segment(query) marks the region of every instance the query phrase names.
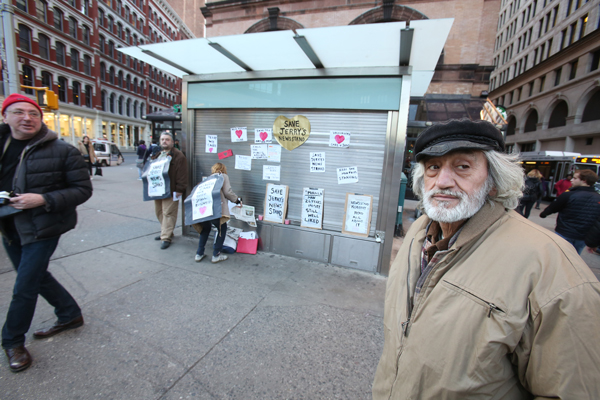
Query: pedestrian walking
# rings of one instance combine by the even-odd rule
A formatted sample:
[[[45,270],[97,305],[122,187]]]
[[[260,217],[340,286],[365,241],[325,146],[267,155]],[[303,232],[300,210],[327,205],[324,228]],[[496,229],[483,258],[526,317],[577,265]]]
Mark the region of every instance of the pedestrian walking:
[[[3,101],[2,110],[4,124],[0,124],[0,190],[11,193],[10,205],[0,206],[13,208],[0,219],[0,229],[3,244],[16,272],[13,294],[2,330],[2,344],[12,372],[19,372],[31,366],[32,358],[25,346],[25,335],[30,328],[39,294],[54,307],[58,320],[52,327],[34,332],[34,338],[47,338],[69,329],[77,328],[84,323],[80,307],[71,295],[48,271],[49,261],[57,246],[61,235],[75,227],[77,220],[76,207],[92,196],[92,188],[87,168],[80,152],[74,147],[58,139],[58,135],[47,127],[42,120],[43,111],[33,100],[18,94],[12,94]]]
[[[558,181],[554,186],[554,187],[556,191],[556,196],[558,197],[567,190],[571,187],[571,181],[573,177],[573,174],[569,173],[566,177]]]
[[[541,180],[542,174],[536,169],[532,169],[527,175],[525,182],[525,186],[523,192],[523,196],[520,200],[519,206],[517,207],[517,211],[526,218],[530,218],[529,217],[531,210],[538,199],[541,199],[543,191],[542,186]]]
[[[220,192],[222,213],[221,217],[212,220],[199,223],[193,226],[200,234],[199,245],[195,257],[195,262],[200,262],[205,256],[205,247],[211,230],[211,226],[217,227],[217,234],[213,248],[213,254],[211,262],[215,263],[226,260],[229,257],[221,253],[227,233],[227,222],[230,218],[228,200],[237,204],[241,204],[241,200],[232,190],[229,178],[227,174],[227,169],[225,165],[221,163],[216,163],[211,168],[211,175],[219,174],[223,176],[223,184]]]
[[[542,188],[542,194],[537,200],[535,204],[535,209],[539,210],[542,199],[546,197],[548,192],[548,182],[543,176],[539,179],[541,180]]]
[[[592,227],[594,223],[600,216],[600,195],[594,190],[594,185],[598,180],[598,175],[590,170],[577,170],[574,174],[571,184],[571,188],[566,192],[561,195],[544,210],[540,213],[540,217],[544,218],[554,213],[558,213],[555,230],[555,232],[573,245],[580,255],[585,247],[585,236]]]
[[[93,179],[92,171],[92,167],[97,161],[94,148],[92,143],[87,135],[82,137],[82,141],[78,142],[78,149],[82,155],[86,163],[90,177],[90,179]]]
[[[516,400],[537,398],[592,399],[600,392],[600,354],[597,344],[600,340],[600,284],[588,267],[569,244],[554,234],[521,217],[515,212],[524,182],[523,171],[515,155],[506,154],[503,136],[495,126],[484,121],[463,120],[434,125],[422,132],[415,142],[416,165],[413,169],[413,190],[421,200],[425,214],[412,224],[391,267],[387,283],[384,319],[384,346],[372,388],[374,400],[437,399],[455,400],[474,399]]]
[[[144,140],[140,140],[136,153],[137,153],[137,157],[136,166],[138,170],[138,176],[139,174],[138,180],[142,180],[142,172],[144,165],[144,156],[146,153],[146,149],[145,142]]]

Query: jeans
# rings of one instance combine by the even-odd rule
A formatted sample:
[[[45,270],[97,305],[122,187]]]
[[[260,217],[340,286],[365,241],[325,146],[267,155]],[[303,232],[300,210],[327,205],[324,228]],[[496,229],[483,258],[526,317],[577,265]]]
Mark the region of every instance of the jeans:
[[[2,347],[7,349],[16,347],[25,344],[25,335],[31,324],[36,306],[38,295],[42,296],[47,302],[55,308],[55,313],[60,323],[64,323],[80,316],[81,311],[75,300],[61,284],[47,271],[50,258],[57,246],[60,237],[41,240],[25,245],[21,245],[20,239],[12,221],[5,223],[7,236],[3,238],[3,244],[17,274],[14,286],[12,299],[7,314],[6,321],[2,330]]]
[[[569,238],[555,231],[558,235],[573,245],[578,253],[579,254],[581,254],[585,248],[585,241],[583,240],[577,240]]]
[[[535,201],[530,201],[532,202],[524,202],[520,204],[517,208],[517,212],[518,212],[526,218],[528,218],[535,203]]]
[[[201,223],[202,229],[200,236],[199,244],[197,252],[198,255],[204,255],[205,250],[205,246],[208,240],[209,235],[211,230],[211,225],[213,225],[218,229],[218,233],[213,248],[213,256],[218,256],[221,252],[225,238],[227,230],[227,223],[222,224],[219,230],[220,219],[215,219],[210,221],[206,221]]]

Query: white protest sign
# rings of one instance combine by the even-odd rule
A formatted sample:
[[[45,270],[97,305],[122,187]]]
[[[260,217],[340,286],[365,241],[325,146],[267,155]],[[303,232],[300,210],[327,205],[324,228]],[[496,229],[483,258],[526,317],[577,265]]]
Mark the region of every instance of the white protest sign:
[[[368,236],[370,225],[372,209],[372,203],[373,197],[370,195],[362,195],[347,193],[346,198],[346,202],[344,216],[344,222],[342,232],[362,236]]]
[[[213,214],[213,199],[212,192],[216,183],[216,179],[210,179],[198,185],[192,196],[192,219],[196,220],[214,215]]]
[[[272,144],[274,145],[268,145],[268,161],[273,162],[281,162],[281,151],[282,147],[281,146],[277,144]]]
[[[231,141],[234,142],[246,142],[247,140],[247,128],[245,127],[234,127],[236,128],[231,128]]]
[[[324,202],[324,189],[310,188],[304,188],[302,207],[302,215],[301,226],[316,229],[322,229],[323,206]]]
[[[337,168],[337,174],[338,184],[343,184],[358,183],[358,172],[357,167],[343,167],[341,168]]]
[[[278,185],[269,183],[266,188],[266,192],[264,212],[264,220],[270,222],[283,223],[284,221],[287,209],[288,186],[284,185]]]
[[[279,181],[280,179],[280,166],[268,165],[264,165],[263,168],[263,180]]]
[[[254,159],[262,159],[266,160],[268,158],[267,153],[267,145],[265,144],[263,145],[251,145],[251,158]]]
[[[325,172],[325,152],[311,152],[310,155],[310,172]]]
[[[205,152],[208,153],[217,153],[218,137],[218,135],[206,135],[206,147]]]
[[[165,194],[167,189],[163,175],[163,171],[165,164],[169,163],[172,158],[168,157],[163,160],[154,162],[151,165],[147,175],[148,185],[148,196],[151,197],[161,196]]]
[[[236,155],[235,162],[235,169],[245,170],[250,171],[251,169],[251,156]]]
[[[256,128],[255,131],[255,138],[254,142],[257,143],[271,143],[273,138],[272,133],[272,128]]]
[[[350,132],[332,131],[330,131],[330,136],[329,147],[349,147],[350,141]]]

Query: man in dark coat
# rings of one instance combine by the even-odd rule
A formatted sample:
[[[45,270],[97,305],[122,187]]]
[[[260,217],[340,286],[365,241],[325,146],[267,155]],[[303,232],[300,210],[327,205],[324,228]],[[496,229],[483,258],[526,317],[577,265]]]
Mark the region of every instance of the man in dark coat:
[[[580,255],[585,247],[585,243],[584,239],[596,220],[600,217],[600,195],[595,191],[594,186],[598,179],[598,175],[590,170],[580,170],[575,172],[572,181],[572,185],[569,190],[561,195],[544,210],[540,215],[541,219],[551,214],[558,212],[557,225],[556,223],[555,232],[573,245]]]
[[[81,310],[71,295],[48,271],[49,260],[56,248],[61,235],[75,227],[77,221],[76,206],[86,201],[92,194],[92,188],[84,158],[76,148],[58,139],[58,135],[49,129],[42,121],[42,110],[34,101],[23,95],[13,94],[5,99],[2,106],[4,124],[0,124],[0,192],[10,192],[10,204],[0,206],[0,230],[6,251],[17,272],[12,299],[2,331],[2,346],[8,358],[11,371],[18,372],[28,368],[33,360],[24,345],[26,334],[30,327],[39,294],[54,307],[58,321],[51,327],[34,333],[34,338],[45,338],[84,325]]]

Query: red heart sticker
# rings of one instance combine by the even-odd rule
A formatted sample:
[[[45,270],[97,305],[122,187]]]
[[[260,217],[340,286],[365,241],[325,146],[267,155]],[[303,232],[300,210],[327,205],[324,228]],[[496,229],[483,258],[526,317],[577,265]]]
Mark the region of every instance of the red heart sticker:
[[[201,214],[204,214],[207,208],[206,206],[202,206],[204,207],[200,207],[199,210]]]
[[[260,133],[260,139],[264,142],[268,137],[268,133],[263,131],[261,132]]]
[[[339,144],[341,144],[345,139],[346,138],[342,135],[335,135],[335,141]]]
[[[213,148],[209,148],[209,152],[211,152],[212,153],[214,149]]]
[[[236,130],[235,132],[238,138],[242,138],[241,137],[243,133],[242,130]]]

